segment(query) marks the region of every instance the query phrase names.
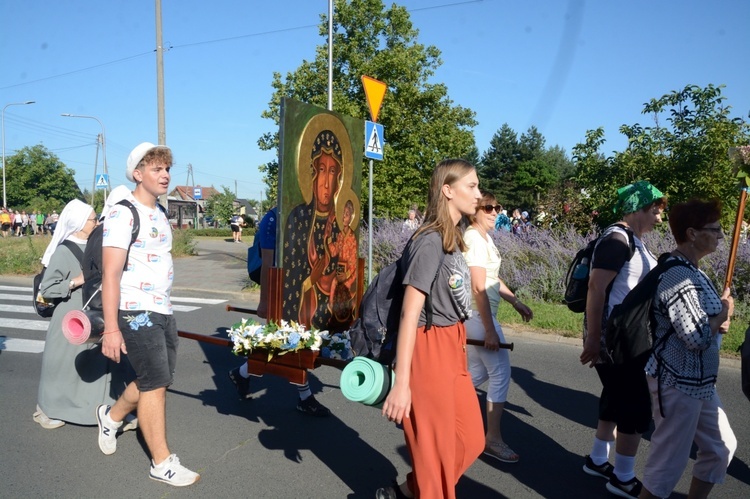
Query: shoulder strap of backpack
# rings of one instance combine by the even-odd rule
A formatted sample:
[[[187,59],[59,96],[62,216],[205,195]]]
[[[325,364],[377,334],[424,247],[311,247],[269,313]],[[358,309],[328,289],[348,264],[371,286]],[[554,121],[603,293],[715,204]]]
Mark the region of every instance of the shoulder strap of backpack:
[[[635,254],[636,248],[634,238],[634,233],[630,227],[622,223],[618,222],[612,225],[625,231],[627,235],[630,252],[630,258]]]
[[[73,254],[77,259],[80,265],[83,261],[83,252],[77,244],[73,242],[68,240],[64,240],[61,244],[67,247]]]
[[[431,290],[430,294],[426,297],[426,301],[425,305],[426,323],[425,331],[431,330],[432,324],[433,315],[432,298],[432,289],[438,276],[444,262],[446,254],[445,252],[442,252],[440,263],[431,284],[430,290]]]
[[[131,202],[126,199],[124,199],[116,203],[129,208],[132,214],[133,218],[133,223],[131,231],[131,238],[126,255],[125,264],[122,270],[126,270],[128,262],[130,249],[133,244],[136,240],[140,229],[140,217],[136,208]],[[164,209],[161,205],[157,203],[157,204],[164,212]]]
[[[666,346],[666,341],[675,331],[674,327],[671,323],[666,333],[660,338],[656,338],[655,334],[656,328],[656,320],[653,303],[649,312],[649,319],[651,323],[652,345],[652,351],[655,355],[657,366],[656,378],[657,380],[657,396],[659,401],[661,418],[665,417],[661,400],[661,381],[662,363],[657,352],[657,346],[661,352]],[[688,265],[678,258],[667,260],[670,254],[666,253],[660,256],[658,265],[654,270],[655,275],[653,284],[654,294],[656,294],[658,281],[662,274],[671,268],[677,266],[683,266],[688,267]]]

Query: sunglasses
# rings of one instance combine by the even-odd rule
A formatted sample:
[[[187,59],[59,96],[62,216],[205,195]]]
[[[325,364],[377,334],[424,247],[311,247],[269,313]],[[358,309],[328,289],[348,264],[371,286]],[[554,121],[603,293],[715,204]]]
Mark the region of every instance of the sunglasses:
[[[500,213],[502,209],[502,205],[484,205],[479,207],[479,209],[481,209],[485,211],[485,213],[490,214],[493,210],[497,213]]]

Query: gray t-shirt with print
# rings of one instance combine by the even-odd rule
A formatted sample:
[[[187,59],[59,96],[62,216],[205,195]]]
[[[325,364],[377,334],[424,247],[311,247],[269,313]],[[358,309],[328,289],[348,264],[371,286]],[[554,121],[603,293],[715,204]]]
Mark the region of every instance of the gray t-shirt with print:
[[[427,232],[419,235],[408,244],[402,259],[403,285],[410,285],[423,292],[432,296],[433,324],[440,327],[450,326],[469,318],[471,314],[471,287],[470,272],[461,251],[445,254],[441,268],[437,271],[443,254],[442,237],[436,232]],[[426,323],[426,316],[424,308],[421,313],[418,325],[423,327]],[[434,279],[436,284],[431,287]]]

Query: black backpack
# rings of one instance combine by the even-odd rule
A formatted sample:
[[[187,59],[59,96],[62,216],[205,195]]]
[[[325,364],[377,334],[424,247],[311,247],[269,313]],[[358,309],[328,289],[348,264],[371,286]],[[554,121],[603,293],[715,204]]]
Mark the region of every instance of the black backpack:
[[[61,298],[53,299],[44,299],[40,292],[40,286],[45,274],[46,267],[44,267],[41,272],[34,277],[33,282],[33,301],[34,309],[39,316],[45,318],[51,317],[56,307],[62,300]],[[82,265],[84,253],[77,244],[71,241],[65,240],[61,244],[66,246],[78,260]]]
[[[613,363],[618,365],[631,364],[645,367],[652,352],[659,344],[663,345],[668,337],[674,330],[673,328],[657,342],[655,338],[656,319],[654,315],[653,302],[658,284],[662,274],[669,269],[677,265],[688,266],[680,259],[667,260],[668,254],[660,256],[658,265],[649,272],[627,295],[620,304],[614,307],[607,321],[605,335],[607,350]]]
[[[635,254],[635,245],[633,232],[630,228],[622,224],[617,223],[610,226],[598,237],[590,242],[583,248],[578,251],[569,266],[565,279],[565,288],[564,302],[571,311],[577,313],[585,313],[591,262],[592,263],[594,251],[596,246],[600,240],[607,232],[610,227],[616,226],[625,230],[627,234],[630,250],[630,259]]]
[[[103,224],[99,224],[90,234],[88,240],[83,256],[82,263],[84,282],[82,289],[84,309],[95,310],[102,310],[101,286],[102,280],[102,250]],[[140,218],[136,208],[132,203],[127,200],[120,200],[117,204],[128,207],[133,215],[133,221],[130,244],[128,248],[128,255],[131,246],[137,238],[140,228]],[[127,255],[124,270],[127,268]]]
[[[744,342],[743,342],[738,349],[741,356],[741,382],[742,390],[746,397],[750,400],[750,327],[746,330]]]
[[[364,293],[360,306],[358,318],[349,330],[352,349],[355,355],[368,357],[384,365],[390,365],[395,361],[398,330],[399,326],[404,294],[402,263],[403,254],[399,259],[381,270],[374,278]],[[432,327],[432,310],[431,292],[426,297],[425,305],[426,315],[426,331]],[[443,264],[445,253],[443,253],[438,268],[438,274]],[[437,277],[437,272],[431,286],[433,286]]]

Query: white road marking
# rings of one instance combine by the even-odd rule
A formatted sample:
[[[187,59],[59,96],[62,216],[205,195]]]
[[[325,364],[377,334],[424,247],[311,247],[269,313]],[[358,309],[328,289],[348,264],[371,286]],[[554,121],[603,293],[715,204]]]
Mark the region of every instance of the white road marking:
[[[31,287],[6,286],[0,285],[0,290],[7,291],[15,291],[31,293],[33,292],[33,288]]]
[[[195,298],[171,297],[171,302],[179,302],[196,303],[209,304],[213,305],[223,303],[224,303],[228,300],[217,299]]]
[[[11,352],[34,353],[43,353],[45,342],[40,340],[35,340],[12,338],[8,338],[0,335],[0,350],[3,350]]]
[[[44,331],[48,329],[49,321],[35,320],[13,319],[0,317],[0,328],[7,328],[27,330]]]
[[[36,310],[32,306],[16,305],[8,305],[0,304],[0,312],[23,313],[28,313],[35,314]]]

